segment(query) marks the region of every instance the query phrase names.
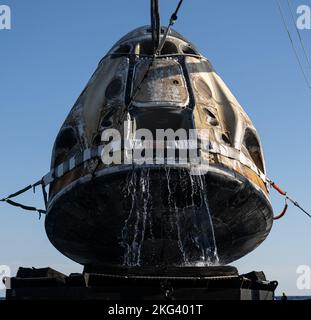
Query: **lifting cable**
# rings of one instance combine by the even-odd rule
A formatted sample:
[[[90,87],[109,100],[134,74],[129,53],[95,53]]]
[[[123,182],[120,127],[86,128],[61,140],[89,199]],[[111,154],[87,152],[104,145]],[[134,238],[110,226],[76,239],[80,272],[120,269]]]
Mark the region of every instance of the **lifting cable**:
[[[161,27],[160,17],[159,4],[159,0],[151,0],[151,29],[152,35],[153,49],[153,53],[155,54],[160,43]]]
[[[308,212],[303,208],[301,206],[298,202],[294,200],[289,196],[287,192],[283,191],[277,184],[268,178],[267,177],[267,181],[273,189],[274,189],[281,195],[285,198],[285,206],[283,210],[279,216],[274,217],[274,220],[278,220],[285,216],[286,213],[288,209],[288,201],[290,202],[299,209],[310,218],[311,218],[311,214]]]
[[[292,21],[295,27],[299,41],[301,45],[306,61],[310,69],[311,69],[311,62],[305,45],[300,31],[297,26],[294,15],[294,11],[290,0],[287,0],[288,5],[291,15]]]
[[[163,48],[169,33],[171,29],[178,19],[178,14],[180,9],[182,5],[184,0],[180,0],[178,4],[176,9],[172,15],[170,19],[168,27],[167,26],[166,32],[157,50],[157,53],[159,56]]]
[[[128,103],[122,111],[119,123],[120,125],[124,120],[126,115],[129,111],[135,99],[140,92],[144,83],[147,79],[149,75],[156,57],[154,54],[149,63],[145,73],[134,92],[131,96]],[[159,2],[157,1],[151,0],[151,15],[152,35],[153,43],[157,43],[158,39],[160,41],[160,30],[161,28],[160,23]],[[163,38],[156,51],[156,54],[160,54],[166,41],[166,40],[171,28],[175,23],[178,19],[178,14],[184,0],[180,0],[178,4],[176,9],[172,15],[170,19],[169,25]],[[157,33],[159,36],[157,39]],[[159,25],[159,30],[158,28]]]
[[[283,11],[282,7],[279,0],[276,0],[277,5],[281,16],[284,27],[287,33],[293,50],[298,63],[303,76],[306,83],[309,89],[311,90],[311,83],[307,74],[304,69],[303,65],[298,52],[295,46],[293,38],[291,34],[290,29],[286,21],[285,15]]]
[[[120,125],[124,122],[126,114],[129,112],[135,100],[139,94],[140,93],[145,81],[147,80],[153,65],[154,61],[155,61],[155,57],[153,56],[151,60],[149,62],[145,72],[135,91],[131,96],[128,103],[127,104],[121,113],[120,119],[119,122]]]
[[[140,92],[144,83],[147,79],[152,68],[153,64],[155,60],[155,55],[158,51],[157,49],[160,45],[160,38],[161,30],[160,19],[159,4],[159,0],[151,0],[151,24],[152,40],[154,47],[154,53],[142,78],[135,90],[132,94],[129,100],[129,101],[123,110],[121,114],[119,124],[122,124],[125,118],[125,116],[129,111],[132,106],[134,101]]]

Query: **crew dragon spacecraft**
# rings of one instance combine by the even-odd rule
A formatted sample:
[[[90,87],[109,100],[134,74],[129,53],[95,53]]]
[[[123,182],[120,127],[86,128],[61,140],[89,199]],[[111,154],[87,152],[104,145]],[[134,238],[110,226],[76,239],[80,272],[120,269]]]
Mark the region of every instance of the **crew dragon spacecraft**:
[[[269,198],[268,184],[265,174],[265,165],[261,143],[257,132],[251,121],[239,103],[205,57],[186,39],[171,28],[176,20],[179,7],[173,15],[169,27],[160,27],[158,1],[151,0],[151,26],[141,27],[129,33],[116,43],[99,64],[97,69],[70,112],[55,141],[52,157],[50,174],[44,178],[45,184],[50,184],[45,223],[46,232],[53,245],[66,256],[94,271],[120,267],[135,268],[168,267],[204,266],[231,263],[252,251],[266,239],[273,225],[273,212]],[[102,141],[102,133],[108,129],[115,129],[124,134],[124,120],[130,121],[136,130],[144,128],[154,132],[158,129],[208,130],[209,136],[208,147],[198,138],[198,154],[209,163],[209,170],[192,176],[190,167],[179,163],[145,164],[112,163],[108,165],[102,162],[100,156],[106,142]],[[126,148],[120,147],[119,153],[124,154]]]

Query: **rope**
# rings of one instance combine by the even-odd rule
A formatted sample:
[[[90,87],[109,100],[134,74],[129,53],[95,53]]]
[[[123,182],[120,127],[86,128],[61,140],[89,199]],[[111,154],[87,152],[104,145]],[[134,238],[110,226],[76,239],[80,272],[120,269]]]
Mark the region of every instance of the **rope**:
[[[41,219],[42,215],[42,214],[46,214],[46,210],[39,209],[35,207],[22,204],[11,200],[11,199],[15,198],[20,195],[25,193],[31,189],[35,192],[37,186],[41,185],[44,197],[45,205],[47,208],[47,194],[45,190],[45,187],[42,180],[39,181],[32,185],[30,185],[0,200],[0,202],[4,202],[12,206],[20,208],[27,211],[37,212],[39,215],[39,219]]]
[[[300,68],[303,75],[305,81],[309,89],[311,90],[311,84],[307,75],[305,71],[304,70],[303,66],[296,48],[292,37],[288,26],[279,0],[276,0],[280,14],[282,18],[283,24],[287,33],[292,47],[294,52]]]
[[[302,47],[305,58],[310,69],[311,69],[311,64],[309,56],[307,52],[307,50],[304,44],[304,42],[302,38],[301,33],[297,26],[294,15],[294,13],[291,2],[290,0],[287,0],[288,5],[291,15],[292,20],[296,30],[301,46]]]
[[[291,203],[299,209],[310,218],[311,218],[311,214],[304,209],[298,202],[294,200],[289,196],[287,192],[283,191],[276,183],[271,180],[272,179],[267,178],[267,181],[270,185],[273,188],[279,193],[283,196],[285,197],[285,207],[282,213],[278,216],[273,219],[278,220],[280,219],[286,214],[288,207],[287,201],[291,202]]]
[[[163,48],[169,33],[171,29],[178,19],[178,14],[180,9],[182,5],[184,0],[180,0],[175,11],[172,15],[170,19],[169,24],[166,30],[166,32],[157,50],[157,53],[159,56]]]

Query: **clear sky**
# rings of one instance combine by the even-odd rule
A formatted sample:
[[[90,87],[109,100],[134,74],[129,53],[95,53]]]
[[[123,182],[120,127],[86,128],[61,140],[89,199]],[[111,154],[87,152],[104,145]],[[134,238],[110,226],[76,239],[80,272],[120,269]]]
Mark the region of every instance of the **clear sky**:
[[[63,121],[102,57],[119,38],[129,31],[141,25],[149,24],[149,0],[84,1],[72,0],[45,0],[1,0],[0,4],[8,4],[12,11],[12,30],[0,32],[0,195],[6,195],[39,179],[49,170],[52,145]],[[268,174],[287,190],[306,207],[311,209],[310,167],[311,159],[310,144],[311,92],[304,83],[275,3],[271,0],[250,1],[246,0],[186,0],[175,29],[190,39],[211,62],[250,116],[260,134],[265,151]],[[288,215],[274,226],[269,238],[255,251],[234,264],[242,272],[264,270],[269,280],[279,280],[279,293],[284,291],[288,294],[311,295],[311,291],[299,291],[296,287],[298,265],[311,265],[311,221],[291,205]],[[18,266],[53,267],[66,273],[82,271],[81,267],[64,257],[49,243],[44,230],[44,220],[39,221],[37,215],[24,212],[4,204],[0,204],[0,265],[10,265],[14,274]],[[161,0],[162,21],[165,25],[178,0]],[[41,195],[39,191],[36,195],[30,193],[20,198],[24,202],[42,207]],[[301,32],[311,58],[311,29]],[[273,195],[272,200],[276,213],[282,210],[283,202]],[[294,0],[295,7],[301,4],[311,5],[311,0]],[[281,0],[285,9],[287,1]],[[311,69],[306,69],[311,79]]]

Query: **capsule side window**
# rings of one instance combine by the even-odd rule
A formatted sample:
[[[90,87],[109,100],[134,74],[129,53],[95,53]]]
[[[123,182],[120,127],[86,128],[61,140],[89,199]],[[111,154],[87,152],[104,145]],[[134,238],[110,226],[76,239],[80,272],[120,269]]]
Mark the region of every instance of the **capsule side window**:
[[[265,171],[263,158],[262,155],[262,151],[259,140],[256,134],[250,129],[246,129],[244,137],[244,141],[243,143],[247,150],[250,156],[258,168],[263,172]]]
[[[178,49],[176,45],[172,42],[170,41],[166,41],[161,52],[162,56],[163,55],[178,54]]]
[[[71,154],[74,149],[78,146],[78,141],[74,132],[73,128],[69,127],[67,127],[60,132],[56,140],[54,150],[54,161],[53,166],[55,167],[61,164],[66,161]]]
[[[152,41],[150,40],[146,40],[141,42],[137,45],[136,53],[143,55],[153,55],[154,53],[154,46]],[[178,54],[178,49],[176,45],[172,42],[170,41],[166,41],[162,49],[161,54],[163,55]]]
[[[115,54],[130,54],[132,51],[132,46],[129,44],[122,44],[124,45],[120,45],[116,50],[114,53]]]

